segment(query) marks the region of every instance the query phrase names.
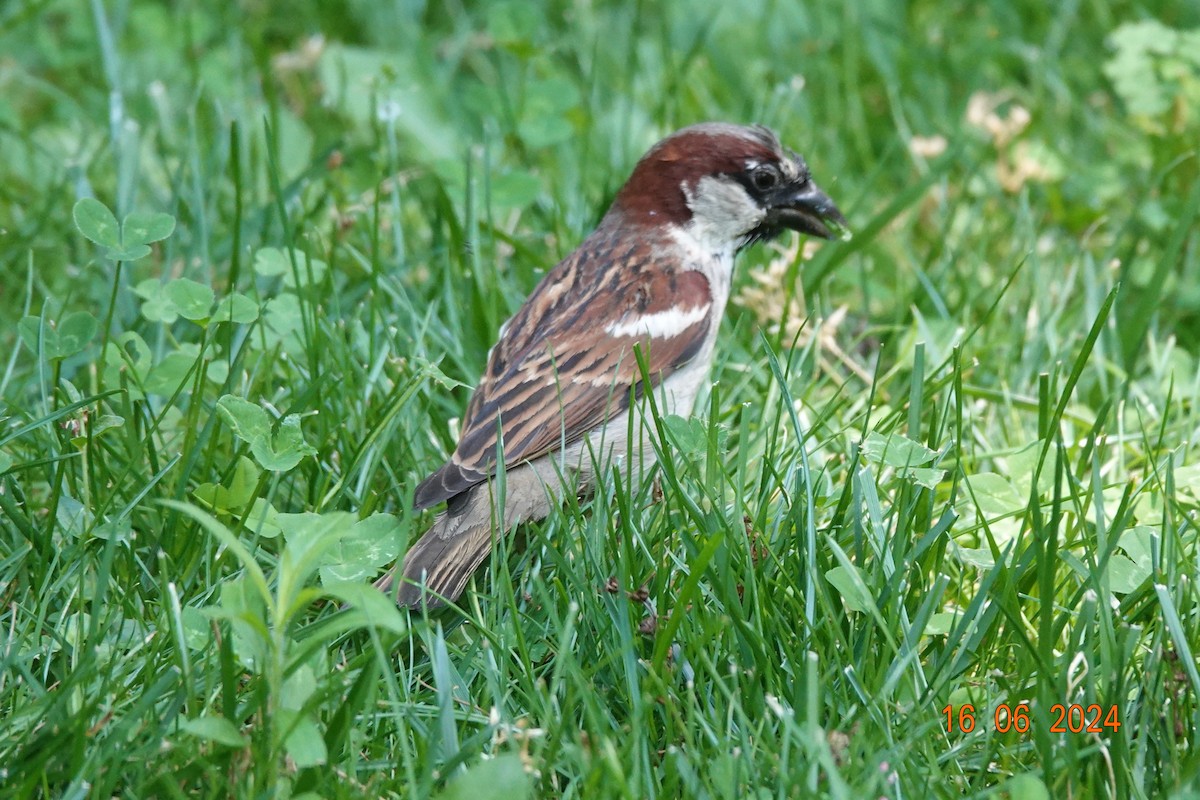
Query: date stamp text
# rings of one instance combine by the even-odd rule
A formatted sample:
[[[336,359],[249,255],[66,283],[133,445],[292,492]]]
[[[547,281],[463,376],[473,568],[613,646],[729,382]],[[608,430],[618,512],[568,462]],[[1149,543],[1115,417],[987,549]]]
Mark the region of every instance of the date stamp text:
[[[947,705],[942,710],[943,721],[947,733],[972,733],[977,725],[990,722],[994,731],[1003,734],[1011,731],[1022,734],[1028,733],[1034,723],[1029,704],[1021,703],[1016,705],[1000,704],[996,706],[990,720],[977,718],[981,715],[973,704]],[[1106,708],[1098,704],[1083,705],[1058,703],[1050,706],[1049,723],[1049,733],[1082,733],[1097,734],[1118,731],[1121,725],[1118,705],[1111,705]],[[982,713],[986,716],[986,708]]]

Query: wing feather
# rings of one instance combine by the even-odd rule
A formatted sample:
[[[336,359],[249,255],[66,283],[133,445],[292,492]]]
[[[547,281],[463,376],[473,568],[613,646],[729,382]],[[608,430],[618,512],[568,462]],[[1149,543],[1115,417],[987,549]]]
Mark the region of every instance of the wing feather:
[[[653,248],[616,247],[602,240],[591,240],[549,273],[515,316],[501,328],[500,339],[489,355],[488,366],[469,403],[458,445],[450,460],[417,487],[414,506],[422,509],[452,498],[487,479],[495,469],[498,433],[502,436],[504,462],[511,466],[543,455],[579,440],[590,430],[628,409],[631,392],[644,390],[634,347],[640,346],[647,361],[652,388],[697,355],[714,322],[711,289],[705,276],[653,255]],[[602,286],[598,291],[579,291],[585,285]]]

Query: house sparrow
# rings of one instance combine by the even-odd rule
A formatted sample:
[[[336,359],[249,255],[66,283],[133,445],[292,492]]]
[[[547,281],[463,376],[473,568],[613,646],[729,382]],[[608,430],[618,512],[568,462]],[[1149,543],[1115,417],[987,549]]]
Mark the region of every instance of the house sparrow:
[[[451,459],[416,487],[416,510],[447,502],[447,509],[404,557],[396,599],[401,606],[434,608],[455,600],[491,550],[492,532],[505,533],[522,522],[544,518],[569,490],[586,493],[598,474],[610,465],[643,471],[653,463],[654,453],[643,430],[643,414],[627,412],[648,389],[656,393],[663,414],[688,415],[709,373],[719,326],[730,291],[735,255],[744,248],[789,229],[824,238],[846,237],[846,221],[830,198],[817,187],[803,158],[782,147],[774,133],[766,128],[707,122],[682,129],[654,145],[638,164],[595,231],[572,253],[547,274],[516,314],[503,325],[463,419],[460,438]],[[498,449],[506,468],[502,510],[494,480]],[[398,577],[395,568],[376,585],[388,590]],[[643,374],[635,348],[648,369]]]

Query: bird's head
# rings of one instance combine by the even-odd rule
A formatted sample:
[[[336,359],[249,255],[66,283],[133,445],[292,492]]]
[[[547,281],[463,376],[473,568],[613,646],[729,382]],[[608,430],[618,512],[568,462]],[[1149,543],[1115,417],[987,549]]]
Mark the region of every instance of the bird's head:
[[[615,199],[608,218],[632,224],[689,226],[698,237],[717,246],[732,245],[736,249],[774,237],[787,228],[826,239],[849,238],[846,220],[831,199],[814,183],[804,159],[782,146],[774,133],[763,126],[743,126],[721,123],[704,123],[684,128],[657,143],[644,155]]]

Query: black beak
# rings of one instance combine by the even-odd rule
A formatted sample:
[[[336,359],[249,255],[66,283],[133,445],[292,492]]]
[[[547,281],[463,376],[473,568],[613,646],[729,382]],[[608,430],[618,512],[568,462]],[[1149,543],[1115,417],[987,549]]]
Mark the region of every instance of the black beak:
[[[766,220],[769,225],[783,227],[827,239],[850,239],[850,232],[847,221],[831,199],[809,179],[801,185],[787,188],[773,201]]]

